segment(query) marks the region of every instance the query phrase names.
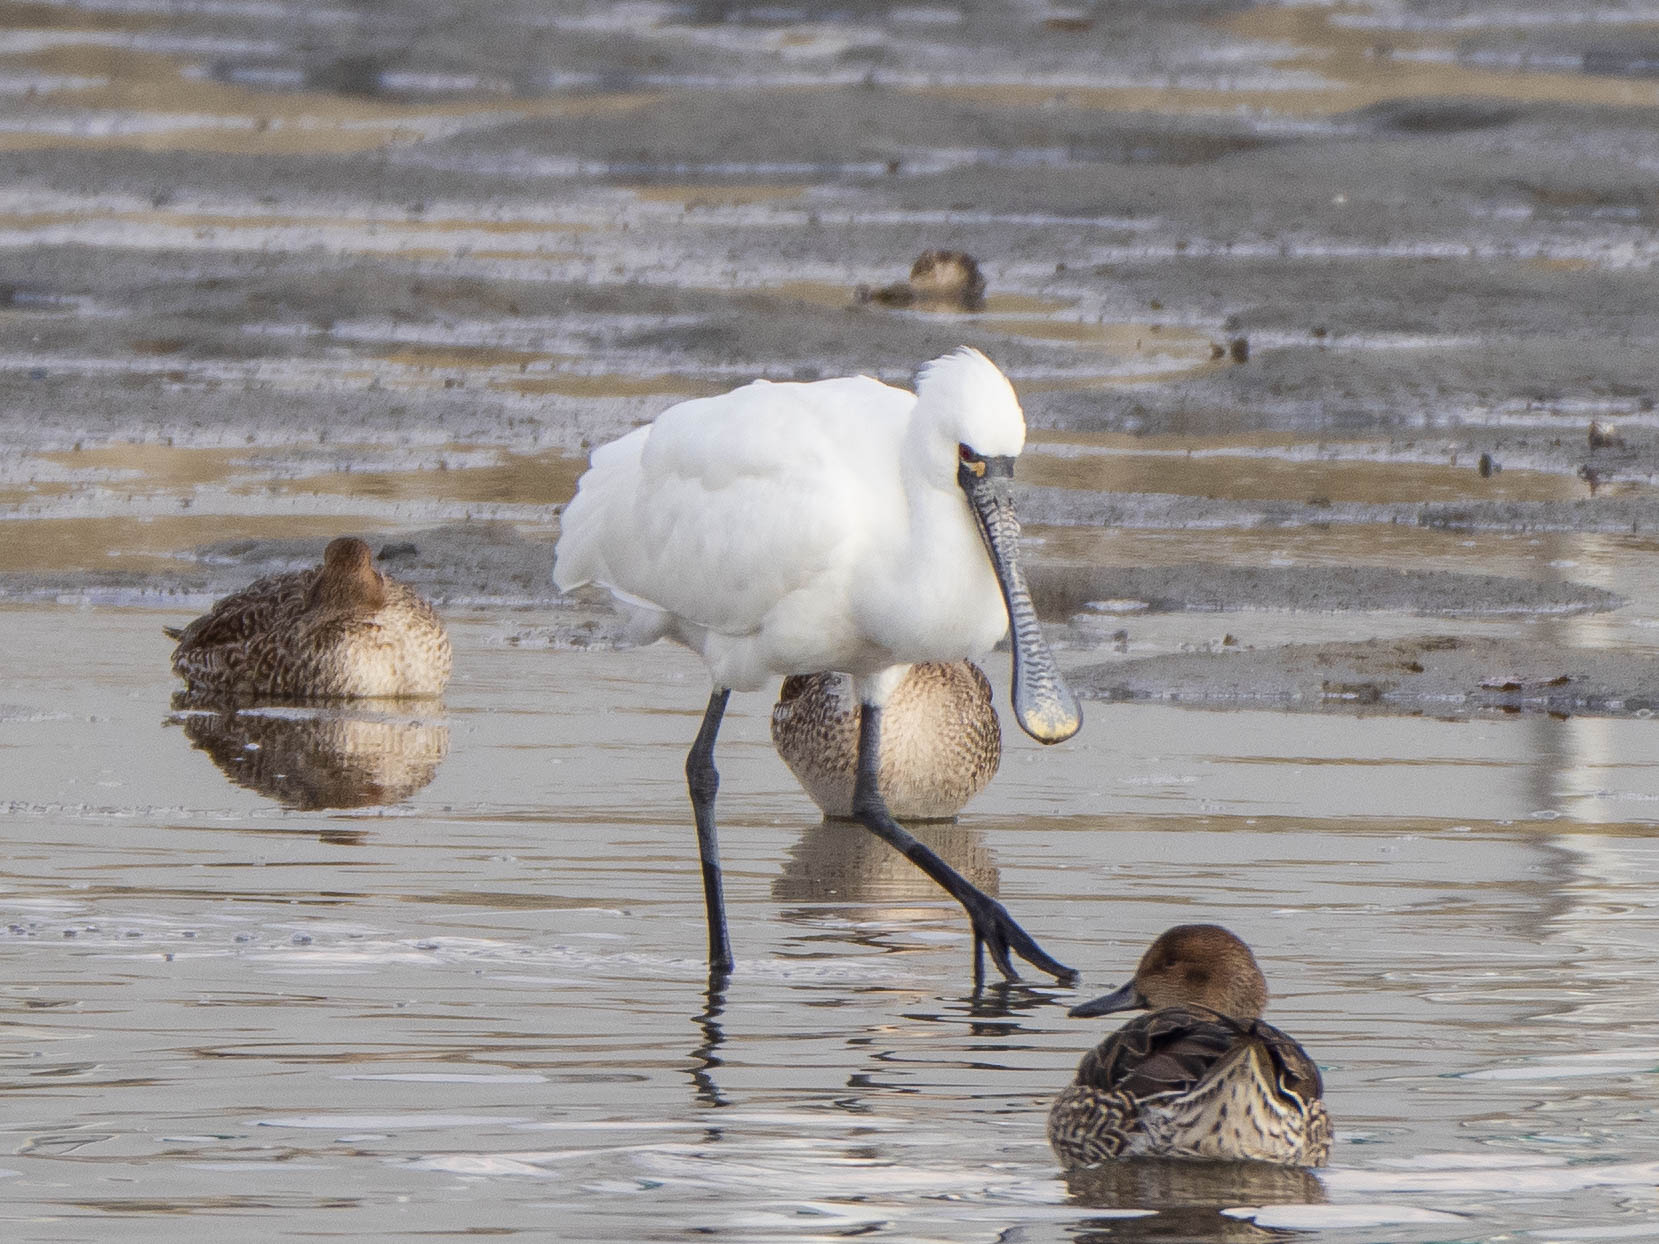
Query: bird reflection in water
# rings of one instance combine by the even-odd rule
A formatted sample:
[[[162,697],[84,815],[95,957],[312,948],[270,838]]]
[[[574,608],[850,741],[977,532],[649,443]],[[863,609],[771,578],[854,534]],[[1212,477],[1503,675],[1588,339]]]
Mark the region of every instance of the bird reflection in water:
[[[1120,1160],[1068,1171],[1064,1175],[1070,1203],[1087,1209],[1152,1211],[1144,1216],[1082,1220],[1071,1238],[1074,1244],[1119,1244],[1143,1241],[1202,1241],[1206,1244],[1243,1244],[1296,1238],[1303,1233],[1265,1228],[1247,1219],[1222,1213],[1229,1207],[1325,1203],[1324,1188],[1316,1174],[1307,1169],[1254,1161],[1216,1162],[1150,1158]]]
[[[833,905],[838,916],[859,925],[875,926],[852,933],[836,929],[832,938],[885,948],[880,937],[893,924],[916,920],[937,921],[951,918],[941,890],[894,849],[847,822],[826,819],[806,829],[772,886],[773,899],[783,905],[812,903],[820,906],[787,908],[781,914],[792,923],[820,925],[825,915],[823,904]],[[955,822],[913,823],[912,833],[985,894],[996,897],[999,887],[998,867],[980,829]]]
[[[359,808],[400,802],[430,784],[448,750],[450,730],[431,700],[377,700],[373,706],[194,705],[183,695],[175,697],[172,721],[180,725],[190,742],[209,756],[230,781],[293,809]]]

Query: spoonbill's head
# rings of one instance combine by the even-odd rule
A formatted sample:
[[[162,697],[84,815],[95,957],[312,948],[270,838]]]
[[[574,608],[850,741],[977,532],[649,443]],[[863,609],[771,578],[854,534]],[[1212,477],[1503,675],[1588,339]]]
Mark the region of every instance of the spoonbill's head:
[[[1071,1009],[1072,1017],[1089,1017],[1136,1009],[1156,1010],[1176,1005],[1198,1005],[1245,1022],[1259,1018],[1268,1002],[1266,981],[1251,951],[1237,936],[1217,925],[1195,924],[1175,926],[1162,934],[1142,956],[1133,980],[1111,993]]]
[[[1026,430],[1023,413],[1009,380],[985,355],[969,347],[963,347],[922,367],[917,380],[918,407],[917,416],[927,435],[926,449],[930,471],[945,479],[954,471],[963,447],[982,458],[1012,460],[1023,450]]]
[[[1022,729],[1043,743],[1061,742],[1081,728],[1081,710],[1065,684],[1043,639],[1018,559],[1019,525],[1011,498],[1014,462],[1026,443],[1024,417],[1009,380],[981,352],[965,347],[925,366],[919,378],[913,443],[919,443],[929,475],[942,487],[952,469],[981,536],[1006,603],[1013,642],[1013,710]]]

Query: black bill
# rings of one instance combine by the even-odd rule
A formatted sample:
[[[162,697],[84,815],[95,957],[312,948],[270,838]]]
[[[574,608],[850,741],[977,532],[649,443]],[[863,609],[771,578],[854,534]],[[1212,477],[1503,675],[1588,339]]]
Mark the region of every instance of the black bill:
[[[1042,743],[1056,743],[1071,737],[1082,725],[1081,707],[1061,676],[1043,637],[1018,558],[1019,524],[1012,504],[1011,489],[1014,460],[1013,456],[964,460],[957,475],[979,526],[1006,603],[1010,623],[1013,673],[1012,706],[1022,730]]]
[[[1116,990],[1101,997],[1074,1007],[1068,1013],[1070,1017],[1085,1018],[1131,1010],[1145,1009],[1149,1007],[1148,1001],[1132,980]]]

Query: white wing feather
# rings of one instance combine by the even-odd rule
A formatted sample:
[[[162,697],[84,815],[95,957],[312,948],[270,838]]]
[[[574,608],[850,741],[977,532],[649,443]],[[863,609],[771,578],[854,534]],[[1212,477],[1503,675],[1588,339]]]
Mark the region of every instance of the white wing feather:
[[[722,396],[680,403],[649,425],[597,450],[575,498],[565,511],[554,577],[561,589],[597,582],[627,603],[663,611],[663,630],[695,629],[731,638],[755,634],[779,606],[798,614],[816,589],[834,592],[844,614],[848,584],[824,582],[856,566],[873,524],[892,521],[903,500],[898,477],[899,447],[915,396],[866,377],[803,384],[757,382]]]

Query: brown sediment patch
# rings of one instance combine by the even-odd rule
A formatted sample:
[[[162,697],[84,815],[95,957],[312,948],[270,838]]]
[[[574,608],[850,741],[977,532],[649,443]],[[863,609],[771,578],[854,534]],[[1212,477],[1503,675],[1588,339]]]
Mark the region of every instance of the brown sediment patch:
[[[680,203],[689,209],[738,206],[762,203],[776,203],[799,197],[809,188],[807,184],[713,185],[705,186],[674,184],[634,184],[626,187],[642,201]]]
[[[1035,543],[1034,553],[1049,563],[1093,566],[1216,563],[1234,566],[1371,566],[1497,574],[1520,578],[1559,578],[1566,575],[1601,583],[1628,582],[1636,566],[1659,566],[1659,541],[1651,536],[1618,535],[1600,531],[1452,530],[1409,523],[1306,524],[1299,526],[1247,526],[1176,529],[1030,525],[1025,530]]]
[[[574,495],[577,480],[587,466],[585,458],[550,453],[502,455],[497,464],[448,467],[441,464],[408,471],[365,471],[335,472],[308,476],[295,484],[296,492],[366,497],[378,500],[488,502],[508,504],[557,506],[566,502]]]
[[[382,529],[382,524],[356,516],[322,515],[245,516],[204,513],[169,517],[128,517],[56,518],[13,521],[0,526],[0,573],[58,573],[116,571],[131,575],[154,575],[171,580],[179,574],[181,553],[214,540],[257,537],[268,534],[276,525],[291,536],[325,540],[340,534]],[[74,589],[66,582],[59,587],[66,592]]]
[[[401,530],[464,506],[491,506],[545,507],[548,517],[573,494],[586,459],[553,452],[514,454],[455,446],[419,450],[408,469],[355,469],[349,447],[338,456],[295,460],[268,449],[206,449],[137,444],[40,455],[42,459],[73,470],[75,478],[50,480],[0,493],[0,502],[42,510],[1,524],[0,571],[39,573],[118,570],[128,574],[177,575],[180,554],[213,540],[265,538],[277,530],[290,537],[325,540],[341,533]],[[97,515],[64,514],[78,494],[93,492]],[[384,460],[385,451],[363,448],[365,458]],[[346,499],[310,503],[305,498]]]
[[[109,489],[113,493],[150,494],[224,483],[245,469],[253,451],[244,449],[177,447],[148,441],[64,451],[48,451],[35,456],[80,477],[80,481]]]
[[[1507,470],[1483,479],[1476,476],[1475,463],[1430,464],[1410,461],[1273,455],[1271,451],[1195,450],[1185,453],[1099,448],[1077,453],[1040,452],[1027,454],[1020,464],[1021,477],[1033,484],[1091,491],[1162,493],[1229,500],[1292,500],[1317,504],[1458,501],[1474,496],[1512,500],[1572,500],[1584,496],[1584,486],[1572,476],[1527,470]]]
[[[430,105],[414,105],[350,95],[303,92],[262,92],[183,73],[181,61],[169,55],[103,43],[70,43],[7,59],[13,64],[63,76],[99,79],[98,84],[55,92],[45,98],[44,116],[71,118],[90,110],[139,120],[128,128],[66,125],[36,129],[0,127],[0,150],[36,150],[72,147],[153,151],[182,150],[239,155],[310,153],[349,154],[419,141],[472,125],[539,117],[586,117],[634,110],[658,102],[661,94],[641,92],[526,99],[499,98]]]
[[[1341,14],[1365,11],[1345,6],[1286,5],[1253,7],[1224,23],[1239,38],[1292,45],[1291,53],[1271,64],[1275,70],[1316,76],[1323,81],[1309,86],[1287,76],[1283,85],[1211,86],[1161,86],[1153,84],[1105,87],[1041,84],[980,84],[908,87],[915,93],[1010,107],[1045,108],[1056,104],[1104,111],[1202,115],[1248,112],[1317,117],[1353,111],[1398,100],[1432,98],[1471,98],[1623,108],[1651,108],[1659,103],[1659,85],[1644,81],[1554,70],[1486,69],[1456,63],[1457,33],[1342,25],[1332,19]],[[1445,53],[1445,57],[1425,58],[1428,52]]]
[[[553,395],[588,398],[653,396],[658,394],[681,398],[716,395],[733,387],[731,382],[720,380],[701,380],[687,377],[666,375],[656,376],[582,375],[564,374],[521,376],[489,381],[489,387],[530,395]]]

